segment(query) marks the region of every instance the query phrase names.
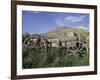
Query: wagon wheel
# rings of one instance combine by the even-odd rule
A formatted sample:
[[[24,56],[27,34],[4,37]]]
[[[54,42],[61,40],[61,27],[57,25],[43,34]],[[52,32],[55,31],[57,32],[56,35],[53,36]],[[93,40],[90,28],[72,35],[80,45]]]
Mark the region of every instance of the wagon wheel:
[[[36,46],[37,48],[37,49],[45,47],[46,44],[44,40],[42,39],[41,39]]]
[[[87,47],[83,42],[79,41],[75,41],[74,43],[75,45],[67,48],[68,55],[73,56],[74,58],[78,58],[81,59],[79,58],[84,57],[84,54],[88,54],[88,48]]]
[[[23,45],[25,45],[29,47],[34,47],[35,45],[33,44],[35,44],[32,40],[32,38],[35,36],[31,36],[29,37],[28,37],[24,40]],[[30,40],[31,38],[31,42]]]
[[[45,52],[43,53],[48,52],[48,47],[46,46],[48,46],[43,38],[36,46],[36,49],[40,52]]]
[[[28,37],[24,40],[23,44],[26,45],[28,45],[27,41],[32,37]]]
[[[44,42],[42,43],[43,42],[39,42],[36,46],[37,49],[44,47]]]

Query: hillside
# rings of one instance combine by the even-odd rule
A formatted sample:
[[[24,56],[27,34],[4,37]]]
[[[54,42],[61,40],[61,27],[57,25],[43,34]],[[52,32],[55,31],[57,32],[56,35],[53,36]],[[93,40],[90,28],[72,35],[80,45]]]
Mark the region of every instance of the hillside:
[[[43,36],[47,37],[48,38],[64,38],[68,37],[70,33],[76,33],[86,37],[90,36],[89,35],[89,34],[88,30],[87,30],[80,28],[75,28],[63,27],[59,27],[55,29],[56,30],[50,31],[48,32],[43,34]]]

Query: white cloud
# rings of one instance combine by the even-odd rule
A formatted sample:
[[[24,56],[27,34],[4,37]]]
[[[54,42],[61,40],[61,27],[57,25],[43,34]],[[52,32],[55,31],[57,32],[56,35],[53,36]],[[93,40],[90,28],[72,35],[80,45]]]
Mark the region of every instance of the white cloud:
[[[62,20],[56,19],[55,22],[58,26],[64,26],[64,22],[60,21]]]
[[[68,16],[64,19],[73,23],[75,22],[79,22],[83,20],[85,17],[86,16]]]
[[[88,28],[83,26],[79,26],[74,28],[79,28],[83,29],[88,30]]]

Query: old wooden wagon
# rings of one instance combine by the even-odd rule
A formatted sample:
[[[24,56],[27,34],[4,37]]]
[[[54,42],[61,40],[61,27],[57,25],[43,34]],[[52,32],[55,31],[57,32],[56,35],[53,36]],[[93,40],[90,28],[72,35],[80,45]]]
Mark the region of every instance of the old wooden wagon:
[[[44,47],[45,49],[49,47],[66,48],[64,49],[66,49],[66,53],[68,53],[68,55],[75,56],[82,56],[84,54],[88,54],[89,52],[88,44],[88,40],[87,39],[80,36],[70,37],[65,38],[61,39],[57,38],[53,39],[48,39],[40,37],[34,39],[33,37],[35,36],[31,36],[27,38],[26,38],[24,42],[23,41],[23,45],[31,46],[32,47],[38,49]]]

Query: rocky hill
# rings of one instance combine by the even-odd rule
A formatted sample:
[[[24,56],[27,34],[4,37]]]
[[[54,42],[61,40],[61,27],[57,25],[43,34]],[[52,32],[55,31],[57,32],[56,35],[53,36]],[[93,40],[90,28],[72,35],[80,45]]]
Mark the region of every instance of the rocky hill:
[[[42,36],[46,37],[47,38],[61,38],[59,39],[70,37],[76,36],[74,35],[75,33],[78,37],[80,35],[81,36],[88,37],[89,35],[89,34],[88,30],[80,28],[76,28],[64,27],[59,27],[55,29],[55,30],[47,32],[47,33],[42,34]]]

